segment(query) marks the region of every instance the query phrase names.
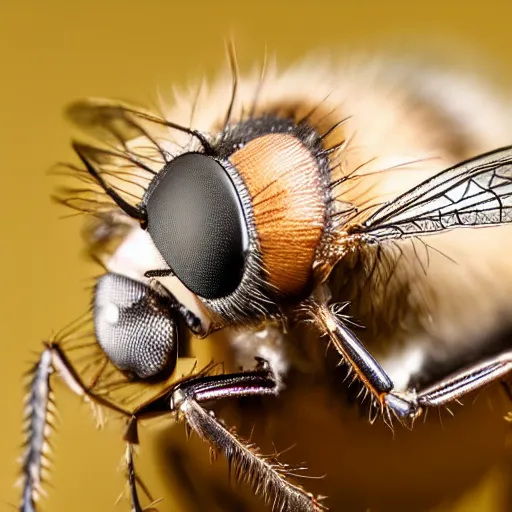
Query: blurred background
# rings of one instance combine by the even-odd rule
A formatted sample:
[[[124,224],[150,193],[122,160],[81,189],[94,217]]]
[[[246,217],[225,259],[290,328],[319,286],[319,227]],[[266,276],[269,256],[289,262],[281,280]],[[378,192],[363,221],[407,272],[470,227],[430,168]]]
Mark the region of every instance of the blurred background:
[[[466,59],[481,59],[493,68],[502,87],[510,90],[512,34],[510,27],[512,5],[509,0],[478,2],[447,1],[413,2],[391,0],[341,1],[195,1],[190,2],[117,0],[84,2],[59,0],[0,2],[0,154],[3,218],[0,256],[3,273],[0,315],[3,329],[0,353],[1,426],[0,447],[0,506],[6,510],[19,499],[13,485],[19,472],[16,460],[20,453],[23,391],[22,376],[37,356],[41,341],[86,310],[90,298],[85,289],[97,270],[81,256],[80,219],[59,219],[67,213],[48,199],[56,182],[45,173],[57,161],[72,159],[69,143],[71,132],[61,113],[71,100],[89,96],[104,96],[150,102],[159,94],[170,97],[173,85],[184,86],[225,66],[225,38],[234,35],[242,68],[262,59],[266,47],[277,55],[278,62],[285,65],[318,48],[332,52],[392,47],[396,50],[415,44],[460,50]],[[120,423],[110,423],[103,432],[97,432],[87,408],[58,386],[58,435],[54,437],[55,455],[46,510],[111,511],[125,483],[118,469],[123,451]],[[472,488],[454,504],[438,510],[505,510],[508,481],[500,467],[485,470]],[[153,447],[142,453],[139,468],[146,481],[151,481],[158,470]],[[466,434],[468,450],[485,448],[486,440]],[[172,494],[167,491],[165,510],[172,510]],[[128,510],[126,503],[120,503],[116,510]],[[205,448],[202,463],[209,460]],[[161,493],[161,482],[153,492]]]

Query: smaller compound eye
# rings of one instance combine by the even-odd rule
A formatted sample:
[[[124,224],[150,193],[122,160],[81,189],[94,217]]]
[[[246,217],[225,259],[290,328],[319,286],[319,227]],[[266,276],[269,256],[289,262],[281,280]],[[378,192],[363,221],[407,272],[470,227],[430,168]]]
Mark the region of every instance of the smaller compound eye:
[[[143,379],[154,377],[164,372],[166,376],[174,370],[177,356],[177,337],[175,320],[168,300],[144,284],[117,274],[108,273],[98,280],[95,291],[93,308],[94,326],[97,340],[110,361],[119,369]]]

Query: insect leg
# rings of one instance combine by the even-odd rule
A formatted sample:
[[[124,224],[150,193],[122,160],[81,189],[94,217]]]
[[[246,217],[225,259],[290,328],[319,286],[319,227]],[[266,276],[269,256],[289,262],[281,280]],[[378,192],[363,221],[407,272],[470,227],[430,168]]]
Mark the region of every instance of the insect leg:
[[[404,407],[399,398],[395,400],[394,395],[388,396],[393,392],[394,384],[385,371],[353,333],[347,328],[345,324],[338,316],[335,311],[335,306],[314,303],[311,309],[317,324],[324,333],[328,335],[335,348],[343,358],[344,362],[348,363],[351,369],[383,409],[386,405],[400,416],[409,416],[409,411],[403,412]]]
[[[26,448],[22,461],[22,490],[21,503],[19,508],[20,512],[35,512],[39,494],[44,493],[43,486],[44,474],[47,470],[48,437],[50,433],[53,413],[53,394],[51,384],[51,378],[52,374],[58,374],[66,385],[74,392],[88,401],[108,408],[120,414],[129,418],[131,414],[103,397],[95,394],[89,390],[81,379],[57,341],[47,342],[39,360],[35,365],[31,372],[32,377],[30,382],[25,412],[26,422],[25,430],[26,438]]]
[[[512,371],[512,352],[506,352],[499,355],[468,367],[449,376],[420,391],[412,390],[401,393],[396,393],[389,397],[403,408],[404,414],[414,418],[426,408],[439,407],[451,402],[456,401],[468,393],[481,388],[504,377]]]
[[[131,512],[156,512],[156,509],[151,506],[160,500],[153,501],[148,492],[146,488],[136,474],[134,464],[134,448],[132,443],[128,443],[126,449],[126,457],[127,477],[128,481],[131,505]],[[139,497],[137,488],[137,484],[139,484],[143,490],[144,493],[149,497],[152,502],[148,507],[142,507]]]
[[[205,375],[186,377],[156,399],[145,404],[138,410],[134,412],[134,421],[143,417],[168,412],[175,412],[180,420],[185,421],[186,425],[211,446],[213,450],[223,452],[237,478],[247,481],[253,488],[257,494],[261,493],[267,502],[273,501],[275,510],[286,512],[315,512],[326,509],[316,498],[301,487],[289,481],[287,477],[287,466],[260,453],[255,446],[243,440],[234,432],[223,425],[211,412],[202,407],[202,403],[218,399],[268,395],[277,396],[280,390],[280,383],[267,363],[259,358],[257,368],[233,374]]]
[[[457,372],[419,392],[412,390],[400,392],[394,390],[394,384],[382,368],[357,338],[345,325],[333,310],[334,306],[318,305],[314,311],[315,317],[322,328],[329,336],[335,347],[359,378],[368,391],[376,398],[382,409],[390,409],[397,417],[405,419],[415,419],[425,408],[441,406],[455,400],[472,391],[480,388],[503,377],[512,371],[512,352],[507,352]]]
[[[51,353],[49,349],[45,349],[38,363],[34,366],[25,408],[25,414],[28,421],[26,428],[27,445],[22,464],[22,495],[19,510],[23,512],[35,512],[35,502],[42,491],[42,476],[44,465],[45,453],[46,432],[51,421],[51,405],[52,399],[49,379],[53,369],[51,363]]]
[[[499,355],[476,364],[455,373],[416,393],[409,392],[405,394],[405,398],[410,400],[414,398],[420,407],[432,407],[441,406],[451,401],[453,401],[474,390],[479,389],[488,384],[497,381],[505,376],[512,371],[512,352],[506,352]]]
[[[131,512],[144,512],[138,496],[137,483],[137,479],[134,466],[133,457],[133,446],[130,444],[128,444],[126,450],[126,454],[127,474],[130,493],[131,503]]]

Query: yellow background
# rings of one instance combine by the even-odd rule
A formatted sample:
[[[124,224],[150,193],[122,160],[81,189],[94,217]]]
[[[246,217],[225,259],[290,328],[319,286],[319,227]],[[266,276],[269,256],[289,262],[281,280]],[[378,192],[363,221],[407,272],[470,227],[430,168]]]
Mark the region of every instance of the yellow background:
[[[174,83],[184,85],[225,65],[224,39],[233,33],[242,64],[263,56],[265,43],[283,64],[316,48],[343,49],[408,45],[408,41],[468,46],[468,51],[487,55],[501,71],[506,85],[512,72],[511,1],[442,1],[418,2],[365,0],[353,1],[210,1],[192,0],[187,2],[138,0],[98,1],[1,1],[0,6],[0,125],[1,207],[0,255],[2,274],[0,281],[1,348],[0,357],[0,507],[5,510],[19,498],[12,486],[18,470],[16,462],[21,441],[22,375],[36,356],[40,341],[84,311],[90,299],[85,289],[95,270],[81,258],[80,219],[58,220],[66,212],[49,201],[54,182],[44,174],[56,160],[70,160],[69,140],[71,131],[61,115],[64,105],[75,99],[88,96],[118,97],[143,101],[152,100],[159,89],[164,95]],[[55,462],[47,510],[90,511],[113,510],[113,503],[123,487],[123,476],[116,471],[123,449],[117,424],[108,425],[106,432],[96,433],[88,409],[59,387],[58,410]],[[151,475],[152,462],[147,455],[141,462],[142,473]],[[464,510],[481,510],[476,499],[470,498]],[[123,503],[118,510],[128,510]]]

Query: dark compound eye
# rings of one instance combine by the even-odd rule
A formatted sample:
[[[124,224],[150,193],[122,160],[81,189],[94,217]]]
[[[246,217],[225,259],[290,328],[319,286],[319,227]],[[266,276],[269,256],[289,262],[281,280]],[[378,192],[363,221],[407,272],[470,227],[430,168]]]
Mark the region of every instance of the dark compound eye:
[[[109,273],[99,279],[95,288],[93,310],[95,332],[98,342],[111,362],[118,368],[142,379],[146,379],[160,375],[164,377],[174,371],[177,355],[177,338],[175,322],[168,300],[144,284],[121,275]]]
[[[212,158],[199,153],[188,153],[178,157],[166,165],[150,188],[145,202],[148,218],[148,230],[159,252],[176,275],[191,291],[204,298],[213,299],[227,296],[236,289],[242,278],[247,240],[245,219],[236,189],[227,172],[221,164]]]

